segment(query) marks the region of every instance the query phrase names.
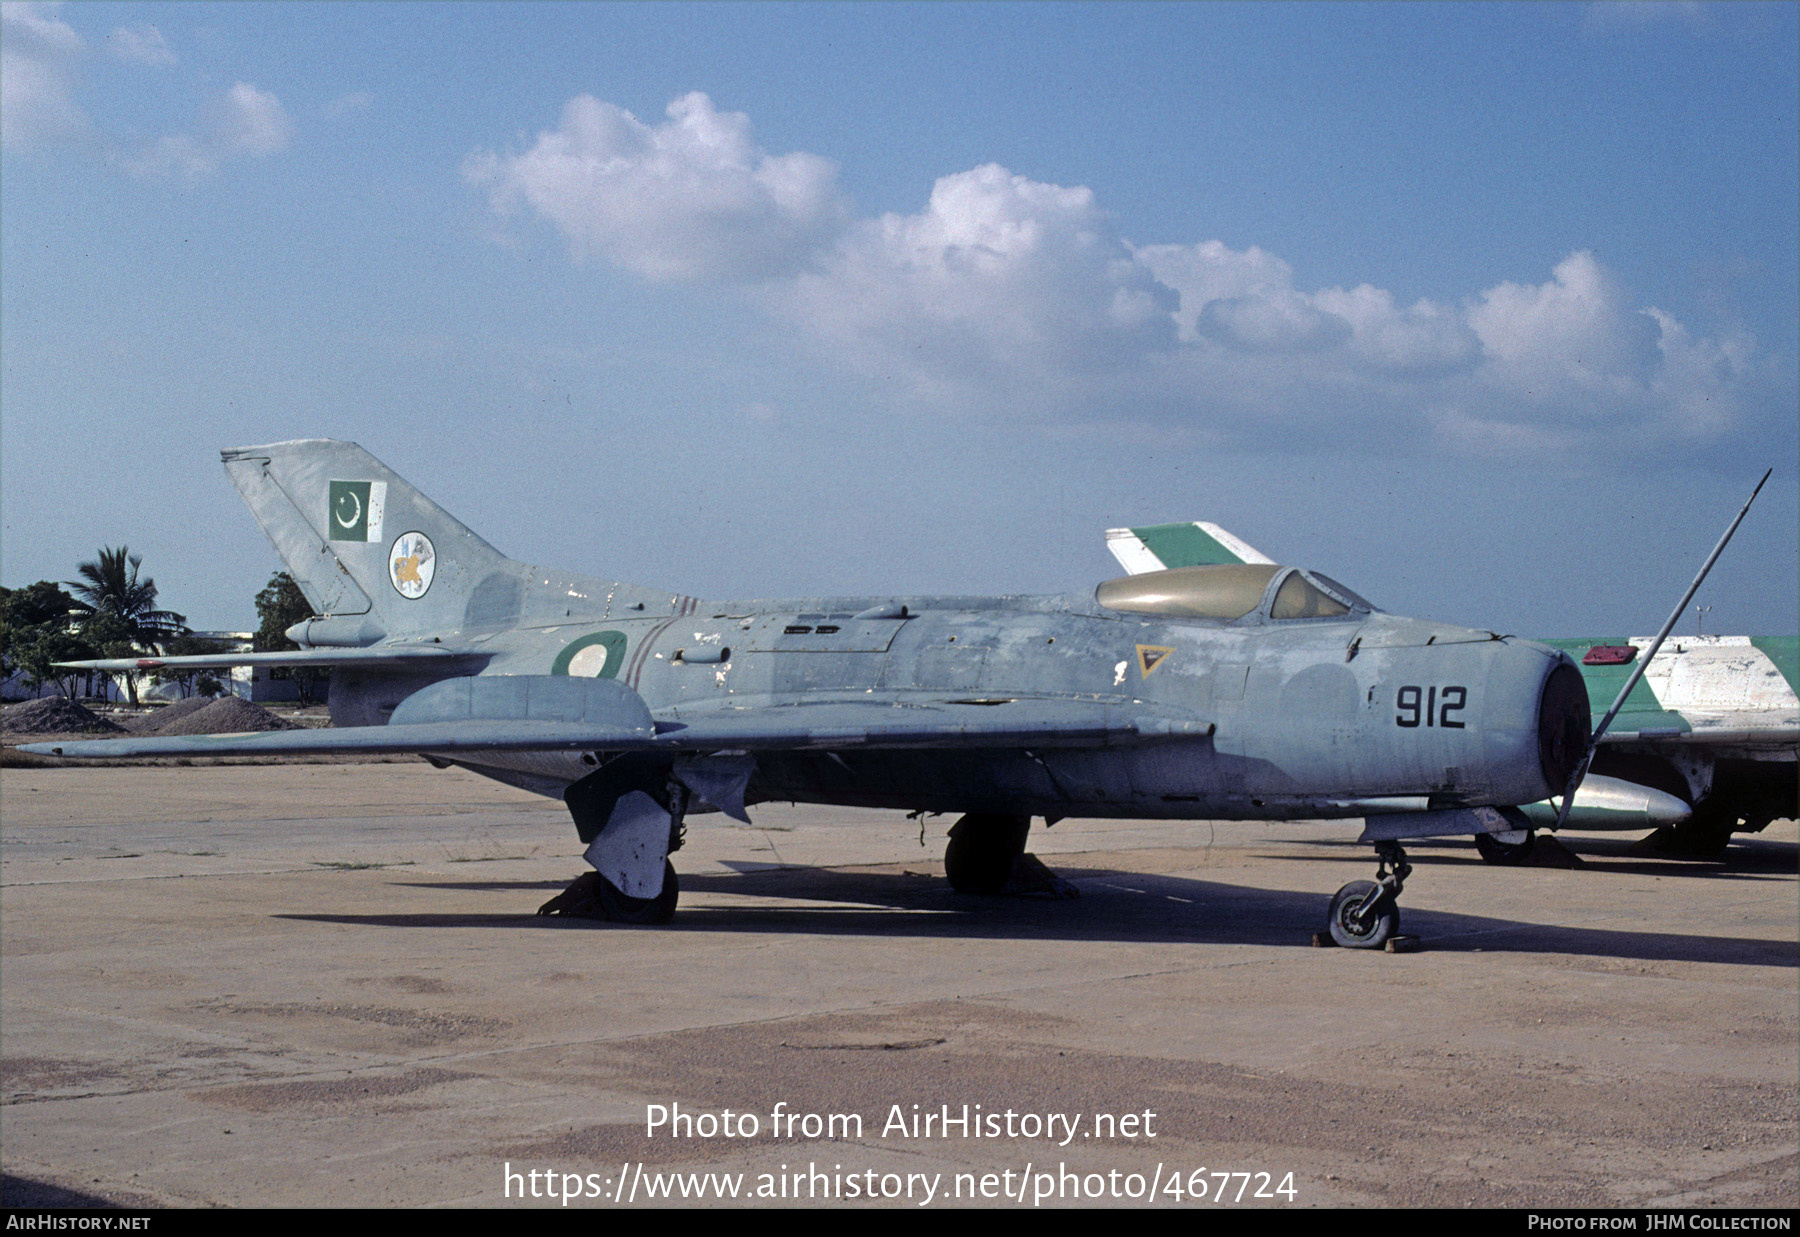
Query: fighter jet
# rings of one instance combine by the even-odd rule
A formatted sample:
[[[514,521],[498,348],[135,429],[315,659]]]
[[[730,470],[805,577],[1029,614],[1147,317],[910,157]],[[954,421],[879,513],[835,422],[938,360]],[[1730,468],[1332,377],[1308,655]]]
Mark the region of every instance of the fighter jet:
[[[1566,823],[1571,828],[1600,831],[1657,830],[1646,841],[1663,853],[1709,858],[1725,849],[1734,832],[1759,832],[1773,820],[1799,815],[1800,754],[1800,637],[1679,636],[1658,650],[1604,737]],[[1129,573],[1151,572],[1205,564],[1270,563],[1260,551],[1212,522],[1192,522],[1106,530],[1106,546]],[[1635,662],[1650,651],[1651,637],[1550,638],[1540,641],[1576,657],[1597,713],[1620,691]],[[1484,859],[1501,864],[1521,863],[1529,854],[1534,837],[1479,834],[1476,839]],[[1522,808],[1535,828],[1553,825],[1558,807],[1546,801]]]
[[[1330,902],[1328,938],[1348,947],[1378,948],[1396,935],[1407,839],[1450,834],[1519,834],[1530,826],[1518,808],[1563,792],[1586,755],[1591,712],[1581,673],[1566,651],[1511,636],[1383,613],[1346,586],[1318,573],[1245,558],[1133,574],[1066,597],[903,596],[719,602],[511,561],[354,443],[311,439],[223,451],[225,469],[318,615],[289,629],[301,652],[90,661],[90,669],[214,668],[250,663],[330,666],[332,728],[247,735],[122,739],[28,747],[67,757],[329,752],[406,752],[565,800],[593,872],[583,879],[592,910],[619,921],[665,922],[675,911],[679,884],[668,855],[680,847],[688,817],[713,809],[745,821],[749,805],[775,800],[959,814],[944,851],[947,877],[958,892],[999,893],[1022,863],[1031,818],[1361,819],[1378,860],[1375,880],[1347,883]]]

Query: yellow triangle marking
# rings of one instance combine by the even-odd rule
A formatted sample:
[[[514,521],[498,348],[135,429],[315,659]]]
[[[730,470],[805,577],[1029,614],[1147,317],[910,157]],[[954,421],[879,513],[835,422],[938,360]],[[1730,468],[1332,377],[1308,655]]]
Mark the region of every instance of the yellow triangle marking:
[[[1139,644],[1135,646],[1141,678],[1146,678],[1173,651],[1173,647],[1149,646]]]

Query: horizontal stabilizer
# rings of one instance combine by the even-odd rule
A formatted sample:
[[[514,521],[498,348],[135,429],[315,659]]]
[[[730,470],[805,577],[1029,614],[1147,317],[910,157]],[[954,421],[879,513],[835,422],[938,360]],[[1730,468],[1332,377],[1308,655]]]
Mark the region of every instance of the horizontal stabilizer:
[[[368,648],[337,648],[258,653],[253,652],[159,657],[151,656],[54,663],[59,667],[106,672],[173,670],[227,669],[242,666],[325,668],[336,666],[371,668],[407,665],[414,666],[477,654],[437,644]]]
[[[287,755],[440,753],[460,755],[480,752],[612,750],[640,745],[642,737],[634,732],[602,725],[527,721],[467,721],[423,724],[297,730],[22,745],[21,750],[39,754],[84,759],[105,759],[183,756],[283,756]]]

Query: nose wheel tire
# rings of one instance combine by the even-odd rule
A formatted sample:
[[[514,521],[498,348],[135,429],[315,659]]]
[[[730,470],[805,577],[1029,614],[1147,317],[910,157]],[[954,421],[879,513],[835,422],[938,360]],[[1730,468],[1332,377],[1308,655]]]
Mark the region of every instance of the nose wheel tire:
[[[1347,883],[1334,896],[1330,905],[1329,930],[1333,941],[1342,948],[1375,949],[1383,947],[1397,932],[1399,919],[1397,907],[1388,892],[1375,882],[1363,880]]]

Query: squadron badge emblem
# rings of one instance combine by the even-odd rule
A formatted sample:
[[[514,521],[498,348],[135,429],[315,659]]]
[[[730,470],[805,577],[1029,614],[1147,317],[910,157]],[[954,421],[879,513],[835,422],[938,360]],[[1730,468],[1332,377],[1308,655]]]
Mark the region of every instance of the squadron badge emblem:
[[[389,570],[390,580],[395,590],[407,599],[417,599],[423,596],[430,586],[435,573],[435,552],[430,540],[423,532],[411,531],[402,535],[396,540],[390,553]]]

